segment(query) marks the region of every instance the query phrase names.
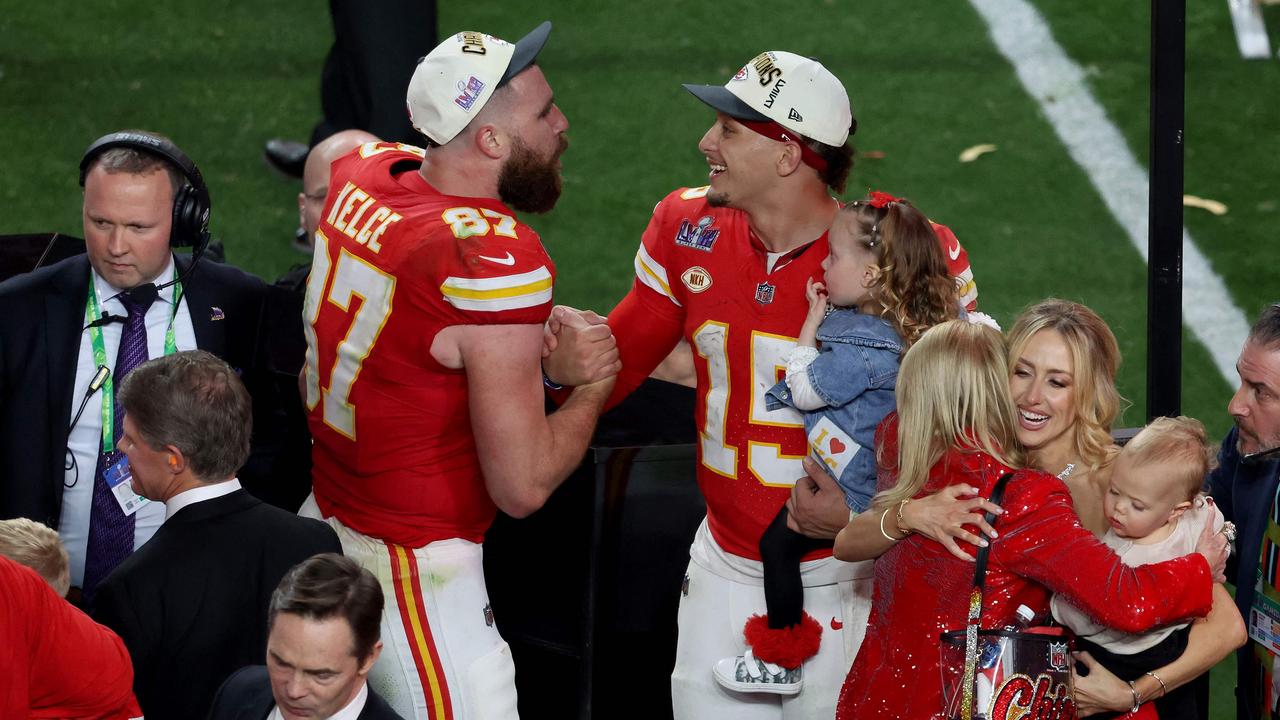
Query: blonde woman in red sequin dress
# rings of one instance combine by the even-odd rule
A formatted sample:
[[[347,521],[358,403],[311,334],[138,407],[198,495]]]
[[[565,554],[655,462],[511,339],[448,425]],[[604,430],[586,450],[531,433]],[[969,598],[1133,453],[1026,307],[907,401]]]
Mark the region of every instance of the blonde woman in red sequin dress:
[[[1134,632],[1207,613],[1212,605],[1212,582],[1223,575],[1226,547],[1208,534],[1195,555],[1141,568],[1128,568],[1078,522],[1067,487],[1052,475],[1022,468],[1025,456],[1016,438],[1017,413],[1009,392],[1009,374],[1003,338],[990,328],[953,321],[930,330],[904,358],[900,372],[897,421],[882,427],[881,458],[901,458],[898,467],[885,470],[880,484],[887,487],[866,517],[882,520],[885,538],[899,538],[896,511],[904,501],[955,486],[973,487],[985,498],[1002,473],[1016,471],[1007,489],[987,577],[982,625],[989,628],[1012,624],[1018,604],[1044,614],[1050,592],[1060,592],[1110,626]],[[837,718],[931,718],[942,710],[938,633],[963,626],[974,566],[952,555],[943,545],[915,533],[898,542],[883,541],[892,546],[877,563],[875,594],[866,638],[842,690]],[[836,541],[837,558],[866,550],[853,523]]]
[[[1113,459],[1119,450],[1109,434],[1123,402],[1115,383],[1120,360],[1119,344],[1104,320],[1088,307],[1075,302],[1050,298],[1024,309],[1008,333],[1010,388],[1016,411],[1014,432],[1027,454],[1027,465],[1056,475],[1066,485],[1082,526],[1100,537],[1107,528],[1102,509]],[[1244,628],[1225,588],[1219,584],[1214,587],[1214,610],[1193,624],[1186,650],[1177,660],[1154,671],[1163,683],[1145,675],[1134,682],[1139,698],[1150,699],[1200,677],[1243,641]],[[960,484],[904,505],[901,531],[896,526],[897,515],[892,512],[885,523],[895,538],[909,530],[942,542],[957,558],[970,558],[955,541],[980,542],[966,523],[981,517],[969,511],[992,508]],[[1080,659],[1092,669],[1088,676],[1076,678],[1076,702],[1082,715],[1105,710],[1122,711],[1132,707],[1133,690],[1086,655]],[[859,558],[876,557],[893,545],[873,526],[844,533],[846,550]]]

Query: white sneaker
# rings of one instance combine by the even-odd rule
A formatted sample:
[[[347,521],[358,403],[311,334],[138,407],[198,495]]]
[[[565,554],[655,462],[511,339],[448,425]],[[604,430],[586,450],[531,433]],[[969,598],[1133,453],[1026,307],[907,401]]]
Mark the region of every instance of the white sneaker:
[[[721,659],[715,664],[713,672],[719,684],[727,689],[742,692],[759,692],[786,695],[794,695],[799,693],[803,685],[802,668],[787,669],[775,664],[762,661],[754,656],[749,647],[743,655]]]

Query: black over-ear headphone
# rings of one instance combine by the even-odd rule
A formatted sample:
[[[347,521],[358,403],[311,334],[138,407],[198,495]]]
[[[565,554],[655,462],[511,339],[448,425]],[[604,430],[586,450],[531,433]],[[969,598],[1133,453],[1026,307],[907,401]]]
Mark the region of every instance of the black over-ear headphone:
[[[208,226],[210,207],[209,193],[199,170],[183,151],[166,139],[149,134],[135,131],[124,131],[106,135],[93,142],[84,153],[79,168],[79,183],[83,187],[90,167],[97,157],[112,148],[128,148],[159,157],[181,171],[186,181],[176,193],[173,206],[170,242],[171,247],[193,247],[193,255],[202,254],[210,238]]]

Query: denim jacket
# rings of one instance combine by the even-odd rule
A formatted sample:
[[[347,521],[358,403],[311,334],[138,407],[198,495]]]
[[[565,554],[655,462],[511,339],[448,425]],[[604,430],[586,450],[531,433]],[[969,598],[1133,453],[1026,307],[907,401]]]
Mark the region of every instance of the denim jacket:
[[[857,513],[866,510],[875,491],[876,475],[874,436],[877,425],[895,406],[895,391],[902,341],[888,321],[850,309],[836,309],[824,319],[816,335],[821,344],[820,354],[806,369],[809,381],[826,406],[803,414],[811,454],[837,481],[843,489],[848,506]],[[766,393],[765,402],[769,411],[794,404],[785,380],[778,383]]]

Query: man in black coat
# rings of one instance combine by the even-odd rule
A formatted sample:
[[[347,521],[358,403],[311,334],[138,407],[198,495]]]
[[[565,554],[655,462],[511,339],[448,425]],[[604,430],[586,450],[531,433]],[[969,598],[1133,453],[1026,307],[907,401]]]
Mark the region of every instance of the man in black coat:
[[[399,720],[399,716],[367,686],[367,676],[381,650],[380,623],[384,601],[380,585],[373,575],[352,560],[336,555],[319,555],[301,563],[287,574],[271,599],[267,666],[246,667],[232,675],[217,693],[208,720],[266,720],[277,707],[285,720],[301,717],[340,717],[353,720]]]
[[[86,253],[0,283],[0,456],[6,459],[5,479],[0,482],[0,519],[26,517],[57,529],[70,555],[71,585],[85,586],[86,564],[92,564],[90,584],[102,579],[123,557],[147,541],[164,517],[159,506],[137,512],[126,530],[91,549],[90,524],[111,506],[91,508],[98,494],[97,458],[112,448],[118,428],[104,428],[102,409],[119,381],[118,352],[129,310],[124,304],[128,291],[150,284],[159,285],[156,299],[142,312],[149,358],[174,350],[205,349],[229,362],[256,393],[258,332],[266,286],[258,279],[232,267],[204,260],[188,273],[189,258],[173,255],[173,246],[197,244],[207,238],[207,216],[193,218],[181,209],[208,209],[208,192],[195,166],[168,140],[152,133],[130,132],[108,135],[123,144],[95,143],[82,162]],[[91,383],[100,366],[111,372],[106,383],[93,390]],[[101,562],[88,563],[95,551],[107,553]],[[86,401],[73,428],[73,413]]]
[[[1273,543],[1275,523],[1280,515],[1280,418],[1280,304],[1273,304],[1263,311],[1243,345],[1236,366],[1241,383],[1226,407],[1235,424],[1221,444],[1218,467],[1210,476],[1209,483],[1213,497],[1225,518],[1237,527],[1236,552],[1228,559],[1227,576],[1235,585],[1235,601],[1251,638],[1237,651],[1237,717],[1241,719],[1273,717],[1278,699],[1272,683],[1259,683],[1265,669],[1269,678],[1280,658],[1273,641],[1262,644],[1258,641],[1275,637],[1267,631],[1280,614],[1272,600],[1278,562]],[[1260,583],[1266,592],[1256,592]]]
[[[230,366],[207,352],[197,350],[173,354],[141,364],[126,377],[118,393],[125,412],[119,449],[127,455],[133,491],[151,501],[165,503],[166,520],[154,536],[100,584],[93,617],[119,633],[134,660],[136,694],[145,715],[152,720],[203,718],[218,687],[233,670],[261,659],[267,641],[267,612],[271,594],[288,569],[315,554],[340,551],[339,541],[330,526],[266,505],[242,490],[234,474],[248,455],[252,408],[246,389]]]

